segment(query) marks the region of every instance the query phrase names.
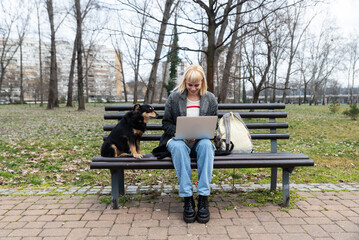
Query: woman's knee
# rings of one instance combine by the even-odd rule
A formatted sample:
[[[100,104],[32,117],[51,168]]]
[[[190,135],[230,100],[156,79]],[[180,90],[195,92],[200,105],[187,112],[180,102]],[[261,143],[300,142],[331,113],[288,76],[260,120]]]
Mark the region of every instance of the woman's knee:
[[[175,152],[187,152],[188,154],[190,153],[190,149],[189,148],[184,141],[180,140],[174,140],[174,139],[169,142],[167,147],[169,151],[173,154]]]
[[[214,147],[212,143],[209,139],[204,139],[200,140],[197,144],[196,149],[197,151],[202,149],[209,150],[213,150],[214,152]]]

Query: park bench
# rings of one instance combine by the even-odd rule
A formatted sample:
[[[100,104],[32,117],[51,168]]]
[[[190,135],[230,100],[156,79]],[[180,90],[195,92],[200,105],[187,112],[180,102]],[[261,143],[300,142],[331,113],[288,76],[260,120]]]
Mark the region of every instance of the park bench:
[[[282,206],[289,206],[289,177],[295,167],[304,166],[313,166],[314,162],[307,155],[283,152],[277,152],[277,140],[282,139],[289,139],[289,133],[278,132],[277,129],[288,129],[288,123],[276,121],[276,119],[287,118],[287,113],[280,110],[285,109],[285,104],[269,103],[267,104],[218,104],[218,115],[220,119],[225,112],[238,112],[245,121],[253,140],[270,140],[271,148],[271,152],[256,152],[249,154],[237,154],[233,153],[226,156],[215,156],[214,163],[214,168],[271,168],[271,182],[270,189],[274,191],[277,187],[277,168],[282,168],[282,183],[283,201]],[[113,158],[97,156],[93,158],[89,168],[94,169],[109,169],[111,173],[112,199],[112,206],[115,210],[119,207],[118,203],[119,195],[125,195],[125,189],[124,170],[129,169],[175,169],[169,157],[159,160],[151,154],[147,154],[140,160],[131,157]],[[106,105],[104,117],[105,120],[120,120],[126,112],[132,109],[134,105]],[[142,137],[141,141],[159,141],[161,136],[162,123],[153,124],[151,119],[145,133]],[[159,118],[163,117],[164,104],[153,104]],[[111,131],[115,125],[105,124],[103,128],[106,131]],[[191,164],[192,168],[196,168],[196,159],[191,159]],[[251,132],[260,130],[258,134]],[[107,135],[103,136],[105,140]]]

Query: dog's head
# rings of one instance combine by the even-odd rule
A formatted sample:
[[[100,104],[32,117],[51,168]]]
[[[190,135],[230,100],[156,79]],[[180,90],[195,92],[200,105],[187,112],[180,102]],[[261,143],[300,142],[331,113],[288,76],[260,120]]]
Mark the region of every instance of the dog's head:
[[[155,112],[153,107],[147,104],[142,105],[138,104],[137,104],[135,105],[134,106],[133,111],[140,113],[140,115],[144,118],[144,122],[146,123],[148,122],[150,118],[156,118],[158,114]]]

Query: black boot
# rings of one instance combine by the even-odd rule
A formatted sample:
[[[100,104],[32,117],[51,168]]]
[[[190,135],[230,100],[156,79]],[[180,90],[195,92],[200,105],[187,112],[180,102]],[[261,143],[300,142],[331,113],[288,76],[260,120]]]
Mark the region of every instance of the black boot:
[[[196,216],[195,207],[195,203],[193,197],[193,196],[189,197],[184,197],[184,207],[183,218],[186,223],[193,223],[195,220]]]
[[[203,196],[199,195],[198,201],[198,205],[197,220],[200,223],[206,223],[209,221],[210,217],[210,215],[208,203],[208,198],[207,196]]]

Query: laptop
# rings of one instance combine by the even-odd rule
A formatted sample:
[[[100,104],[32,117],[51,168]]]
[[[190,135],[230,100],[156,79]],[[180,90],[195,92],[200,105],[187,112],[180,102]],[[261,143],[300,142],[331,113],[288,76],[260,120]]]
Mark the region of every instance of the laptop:
[[[177,117],[175,139],[202,139],[206,138],[209,139],[213,139],[215,135],[215,132],[217,124],[218,116],[202,116],[194,117],[180,116],[182,117]]]

